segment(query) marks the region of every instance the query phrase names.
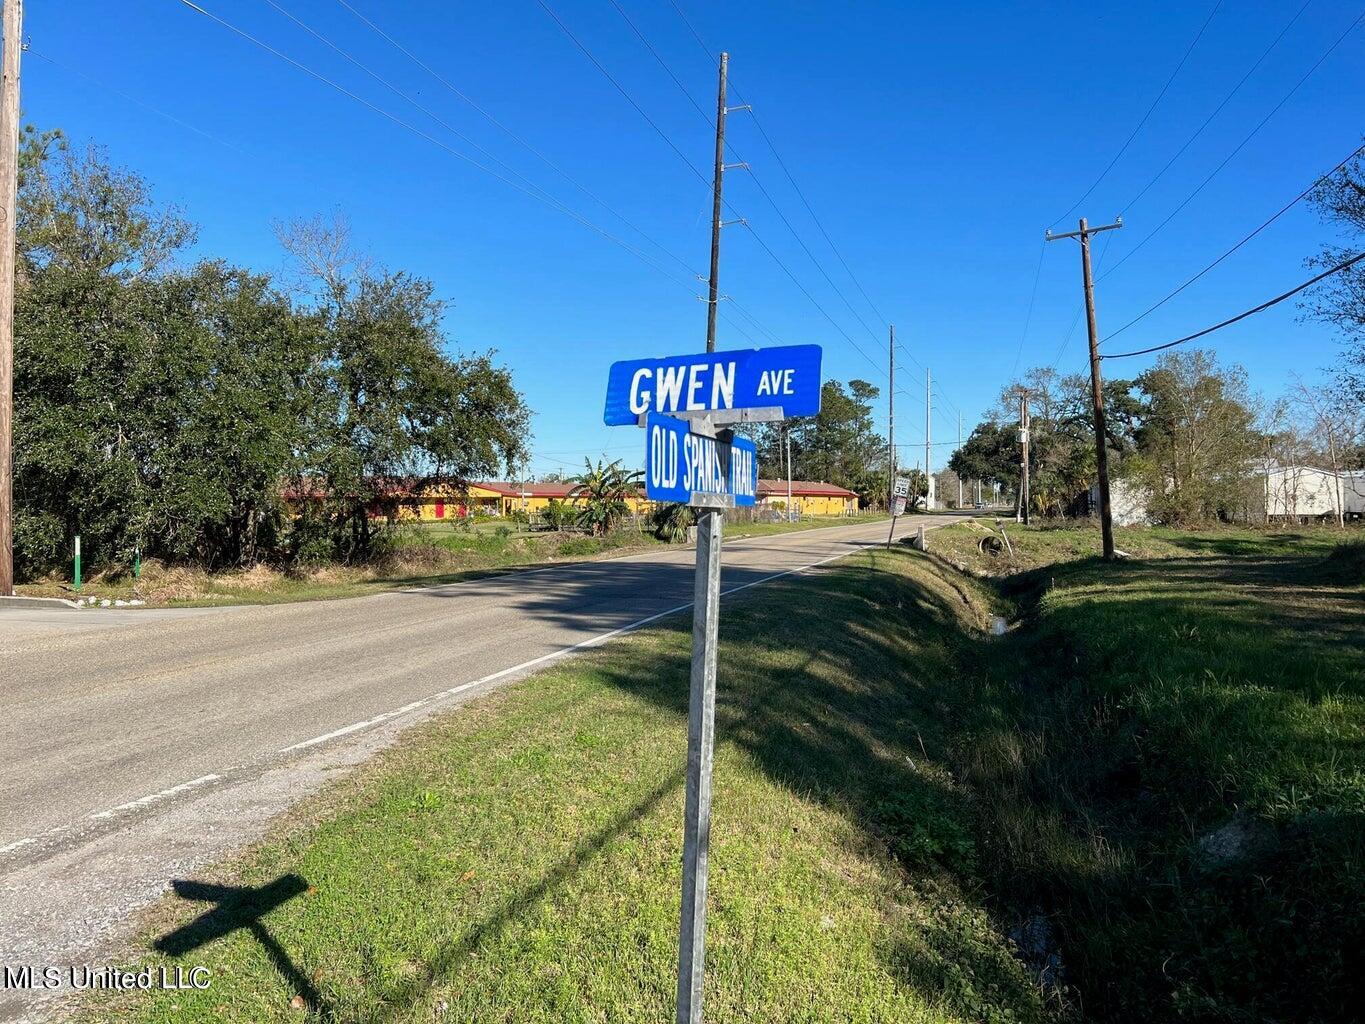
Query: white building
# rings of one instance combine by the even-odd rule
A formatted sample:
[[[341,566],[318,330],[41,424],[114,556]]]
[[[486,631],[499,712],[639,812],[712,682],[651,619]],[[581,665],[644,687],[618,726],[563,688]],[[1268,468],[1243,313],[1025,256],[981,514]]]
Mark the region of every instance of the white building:
[[[1335,518],[1339,507],[1346,517],[1365,516],[1365,471],[1344,471],[1337,473],[1316,467],[1293,465],[1286,466],[1270,465],[1259,470],[1264,514],[1267,520],[1286,519]]]
[[[1112,479],[1110,485],[1111,518],[1114,526],[1126,526],[1148,525],[1152,522],[1148,507],[1150,492],[1145,486],[1135,481],[1120,479]],[[1100,506],[1099,483],[1091,484],[1089,495],[1089,507],[1093,515],[1097,515]]]

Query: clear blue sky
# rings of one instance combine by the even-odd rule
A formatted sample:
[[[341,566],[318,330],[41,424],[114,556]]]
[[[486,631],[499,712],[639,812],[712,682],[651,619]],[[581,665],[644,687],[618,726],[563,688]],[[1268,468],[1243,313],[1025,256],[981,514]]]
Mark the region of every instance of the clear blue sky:
[[[642,458],[642,434],[600,424],[607,366],[614,359],[702,348],[706,309],[685,271],[373,33],[334,0],[278,0],[279,4],[592,222],[668,266],[669,277],[598,234],[330,89],[176,1],[29,3],[23,105],[27,119],[103,145],[201,226],[200,251],[268,271],[281,266],[270,220],[344,210],[358,239],[380,262],[430,277],[452,305],[446,328],[456,350],[497,349],[535,411],[535,471],[581,465],[581,453]],[[1141,119],[1213,8],[1210,2],[978,4],[677,1],[710,48],[730,51],[732,84],[748,102],[869,297],[970,426],[1007,380],[1019,352],[1044,229],[1081,197]],[[699,274],[709,255],[709,190],[533,1],[348,0],[453,84]],[[1301,2],[1224,2],[1148,123],[1080,210],[1096,224],[1126,213],[1100,271],[1133,248],[1221,162],[1362,12],[1357,1],[1315,0],[1207,130],[1136,205],[1124,206],[1189,137],[1294,15]],[[1365,27],[1357,28],[1183,213],[1098,287],[1101,334],[1131,318],[1260,223],[1361,141]],[[747,114],[730,116],[729,139],[869,328],[856,320],[743,170],[726,175],[726,197],[875,366],[828,321],[742,226],[725,230],[720,288],[785,343],[822,343],[827,377],[885,382],[885,329],[836,260]],[[1309,210],[1298,207],[1198,283],[1123,336],[1134,345],[1163,342],[1244,309],[1308,277],[1302,261],[1331,235]],[[708,178],[712,131],[607,0],[552,0],[551,7]],[[1288,303],[1213,338],[1221,355],[1244,363],[1256,388],[1276,396],[1295,370],[1314,380],[1337,357],[1338,340]],[[260,0],[203,0],[200,4],[461,152],[486,159]],[[1081,275],[1074,242],[1048,245],[1020,364],[1083,368],[1084,324],[1060,348],[1078,308]],[[714,109],[715,69],[668,0],[618,0],[704,109]],[[899,355],[898,438],[923,442],[923,368]],[[935,411],[935,440],[955,436],[957,415],[942,401]],[[753,344],[723,323],[721,348]],[[1137,372],[1148,359],[1107,364]],[[759,343],[772,343],[728,309]]]

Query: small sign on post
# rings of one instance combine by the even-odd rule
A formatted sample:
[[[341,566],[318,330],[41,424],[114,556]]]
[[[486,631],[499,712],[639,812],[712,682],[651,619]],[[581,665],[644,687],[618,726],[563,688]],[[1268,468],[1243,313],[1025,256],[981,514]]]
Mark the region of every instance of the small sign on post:
[[[756,504],[758,468],[756,446],[724,425],[743,422],[774,422],[789,416],[818,414],[820,404],[820,347],[809,345],[621,361],[611,366],[604,415],[606,425],[639,425],[646,431],[645,484],[649,499],[686,503],[698,511],[690,684],[676,1021],[680,1024],[700,1024],[702,1010],[717,655],[724,509]]]
[[[707,507],[753,506],[756,502],[757,468],[756,445],[747,439],[715,436],[690,427],[686,421],[651,412],[646,421],[646,496],[651,499]]]
[[[905,513],[907,505],[910,486],[910,479],[898,476],[894,482],[891,506],[891,521],[886,548],[890,548],[894,534],[896,519]]]

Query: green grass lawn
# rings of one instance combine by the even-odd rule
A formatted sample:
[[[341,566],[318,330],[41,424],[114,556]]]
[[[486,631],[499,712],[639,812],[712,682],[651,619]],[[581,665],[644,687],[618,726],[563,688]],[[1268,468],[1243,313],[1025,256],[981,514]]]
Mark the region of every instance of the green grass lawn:
[[[152,1021],[297,1021],[296,996],[315,1019],[345,1021],[659,1021],[671,1018],[675,983],[690,621],[684,616],[563,665],[414,730],[399,746],[293,814],[261,847],[197,880],[257,888],[285,882],[307,890],[265,915],[259,932],[239,927],[181,959],[213,968],[214,988],[202,993],[159,993],[90,1006],[88,1019]],[[971,801],[934,754],[947,748],[939,690],[986,619],[985,607],[961,597],[960,584],[923,558],[904,551],[859,555],[818,578],[773,584],[762,601],[735,601],[725,608],[718,708],[706,993],[707,1021],[1032,1021],[1046,1018],[1041,997],[980,904]],[[144,935],[149,944],[205,909],[202,903],[167,900]],[[236,898],[204,936],[247,923],[256,897]]]

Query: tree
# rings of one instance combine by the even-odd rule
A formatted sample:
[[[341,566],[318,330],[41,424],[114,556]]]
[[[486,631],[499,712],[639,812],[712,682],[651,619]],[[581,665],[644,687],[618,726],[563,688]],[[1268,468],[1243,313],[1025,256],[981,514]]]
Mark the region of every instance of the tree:
[[[696,523],[695,512],[687,505],[677,502],[658,505],[651,514],[651,524],[657,537],[669,543],[677,543],[686,538],[688,529]]]
[[[781,476],[780,468],[785,464],[786,434],[790,434],[793,479],[827,481],[858,492],[863,500],[884,500],[887,487],[886,441],[873,427],[873,405],[880,391],[867,381],[853,379],[846,385],[836,381],[827,381],[822,385],[821,410],[816,416],[790,419],[781,424],[766,424],[755,433],[760,465],[772,476]]]
[[[583,499],[577,515],[578,524],[587,528],[595,535],[606,535],[631,512],[627,499],[637,493],[639,480],[644,476],[641,470],[624,470],[619,459],[608,464],[600,459],[595,467],[590,460],[585,459],[585,472],[574,478],[575,485],[570,492],[570,497]]]
[[[89,564],[129,559],[134,550],[215,567],[297,557],[303,549],[366,555],[376,534],[369,515],[376,508],[396,510],[395,484],[413,487],[489,474],[523,456],[528,413],[507,372],[493,364],[491,354],[450,357],[438,321],[443,310],[429,283],[406,274],[370,271],[360,260],[326,262],[327,281],[308,302],[277,290],[268,277],[212,260],[185,266],[179,258],[195,231],[173,208],[158,207],[140,176],[109,165],[97,148],[73,154],[61,135],[26,128],[22,139],[15,338],[15,520],[17,569],[27,576],[64,562],[73,534],[80,533]],[[315,246],[328,236],[320,228],[307,238]]]
[[[992,419],[978,424],[961,447],[949,459],[949,467],[964,479],[997,480],[1011,489],[1018,488],[1020,453],[1017,423],[1001,423]]]
[[[1314,288],[1301,307],[1308,316],[1336,326],[1343,333],[1345,345],[1339,370],[1340,385],[1358,402],[1365,402],[1365,263],[1359,263],[1337,273]],[[1365,234],[1365,155],[1358,154],[1347,165],[1317,186],[1308,198],[1325,222],[1338,228],[1343,238],[1353,243],[1349,247],[1327,244],[1308,264],[1321,270],[1336,265],[1360,250]]]
[[[1154,368],[1137,377],[1137,386],[1148,398],[1146,415],[1136,433],[1145,481],[1152,496],[1152,509],[1162,521],[1182,523],[1230,516],[1245,503],[1244,488],[1260,445],[1244,370],[1240,366],[1220,367],[1212,350],[1193,350],[1165,352]]]
[[[380,529],[371,514],[378,509],[393,523],[404,498],[440,483],[464,487],[471,479],[492,475],[525,459],[529,413],[508,371],[493,364],[492,353],[454,357],[445,354],[440,322],[447,306],[435,297],[432,282],[400,272],[378,270],[351,251],[344,221],[327,226],[316,220],[275,227],[285,249],[315,284],[313,307],[322,324],[322,349],[318,357],[325,385],[312,419],[310,463],[327,492],[326,509],[339,552],[346,557],[368,556]]]

